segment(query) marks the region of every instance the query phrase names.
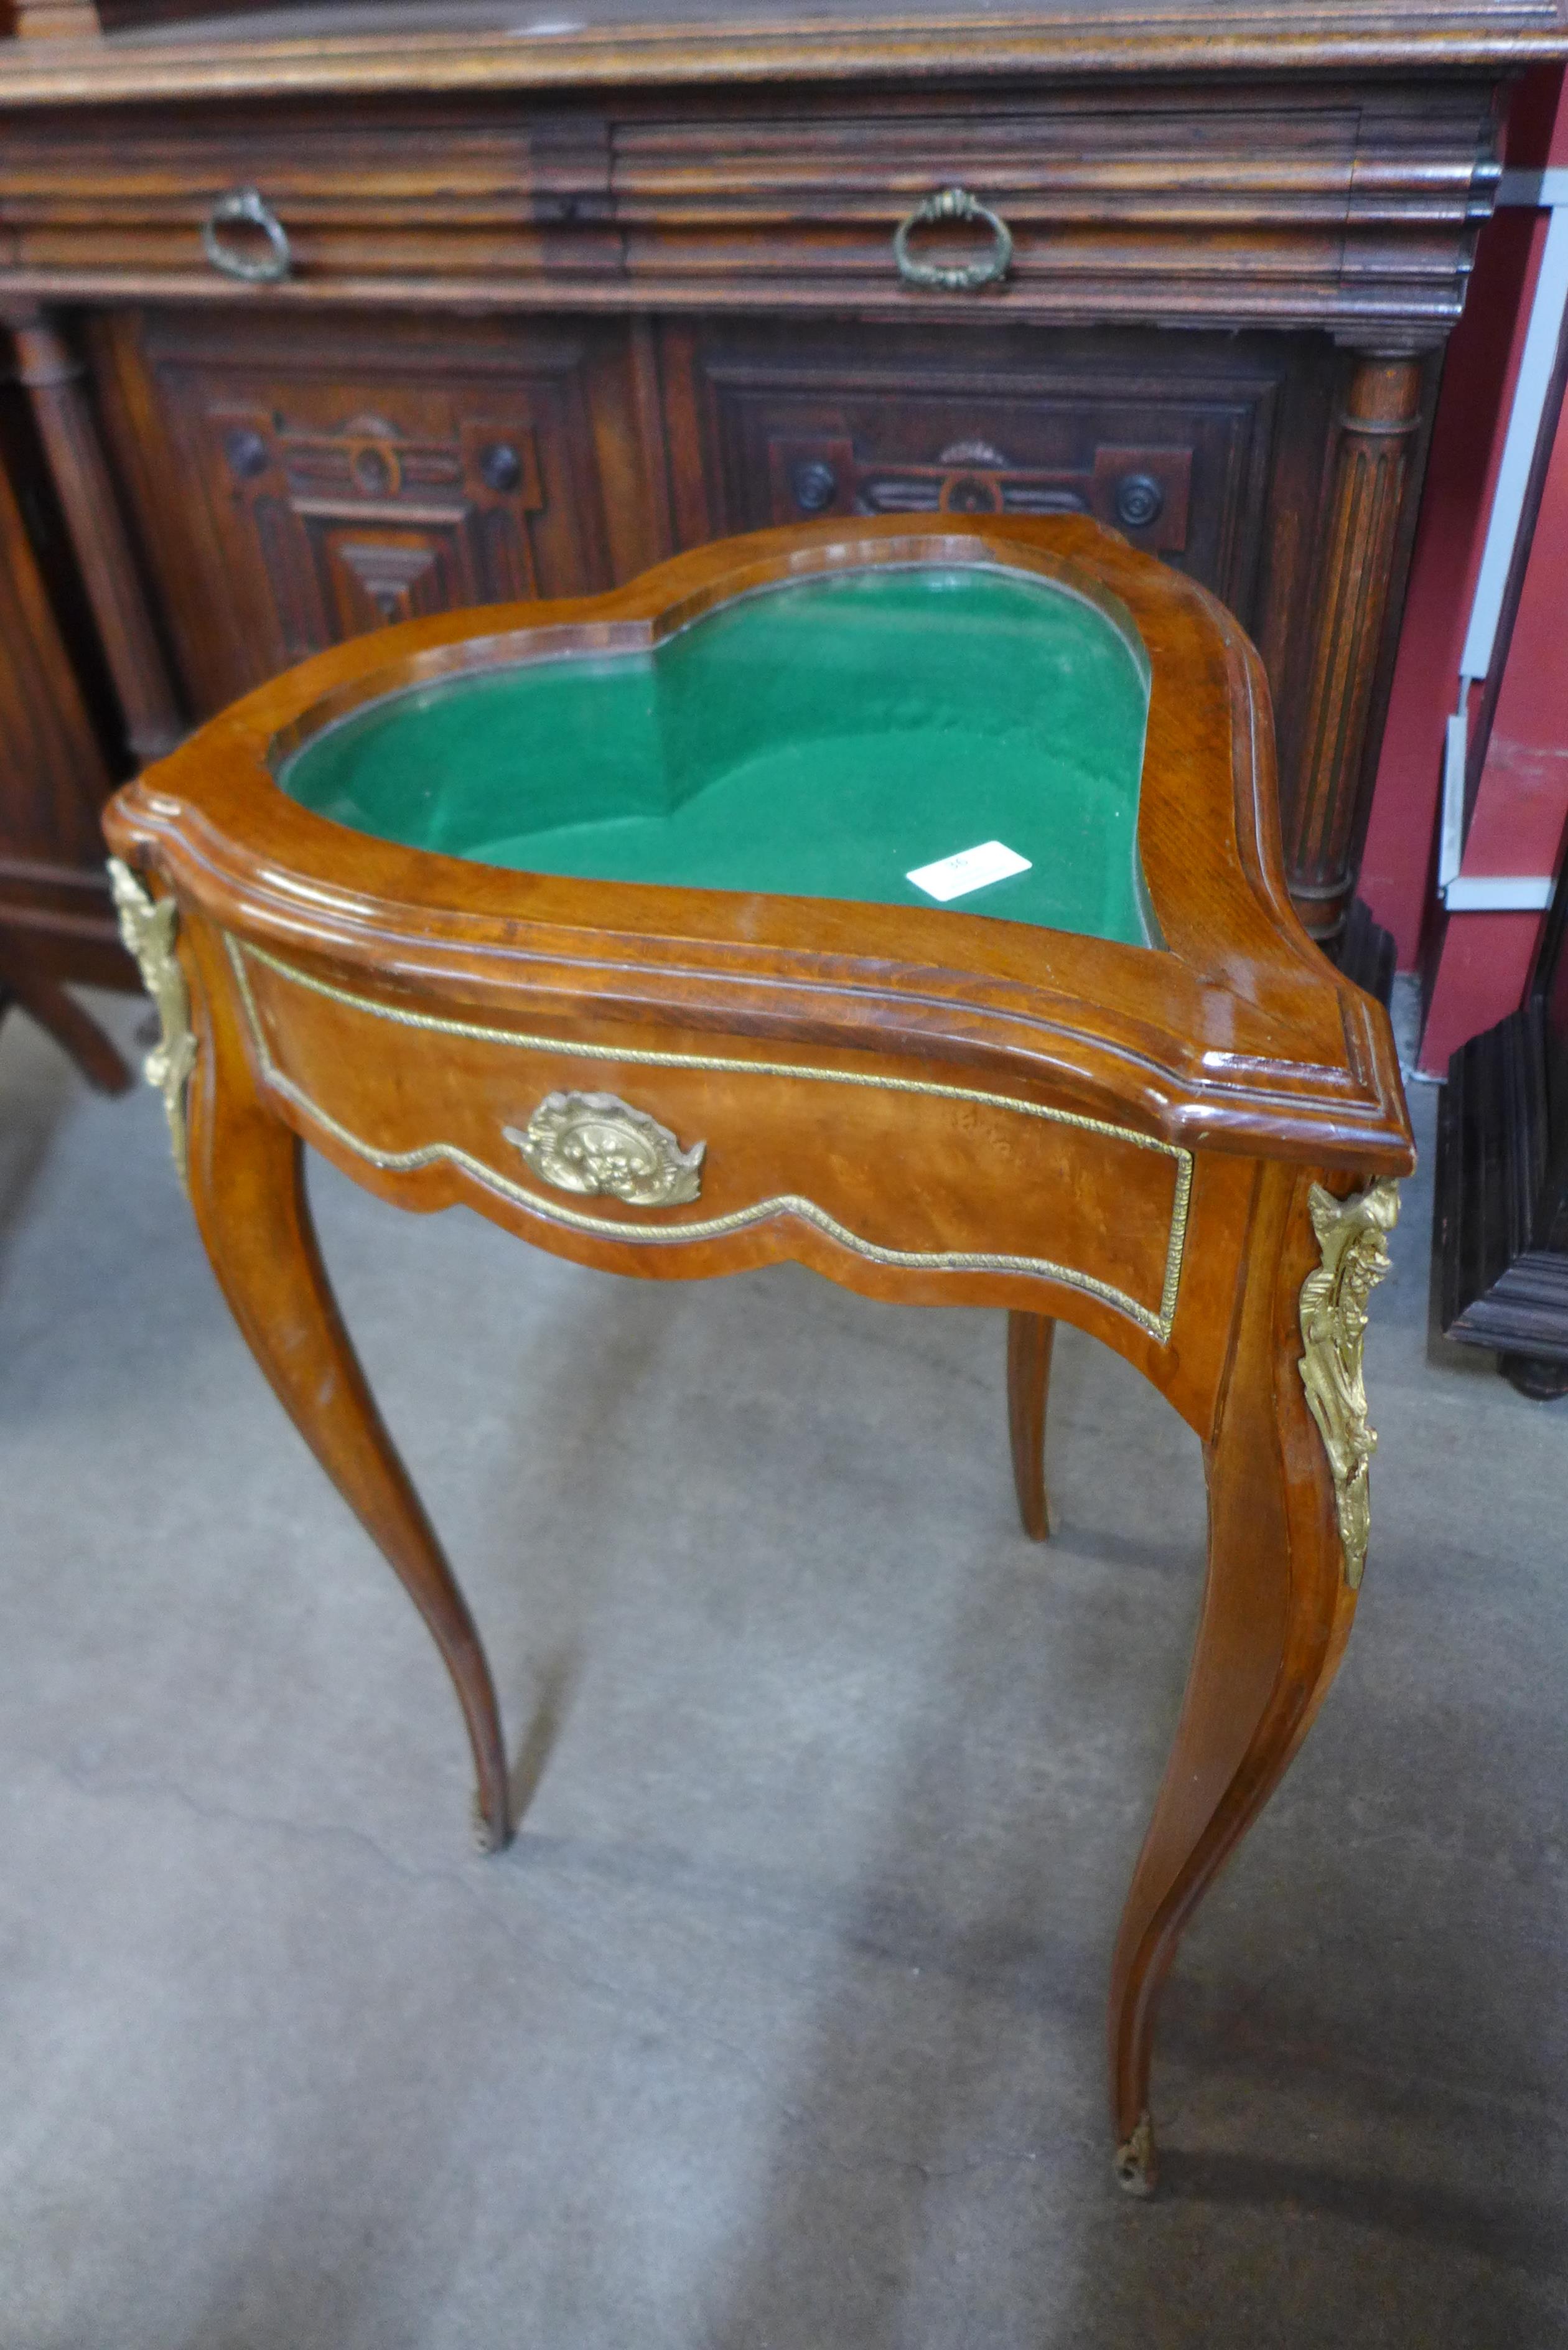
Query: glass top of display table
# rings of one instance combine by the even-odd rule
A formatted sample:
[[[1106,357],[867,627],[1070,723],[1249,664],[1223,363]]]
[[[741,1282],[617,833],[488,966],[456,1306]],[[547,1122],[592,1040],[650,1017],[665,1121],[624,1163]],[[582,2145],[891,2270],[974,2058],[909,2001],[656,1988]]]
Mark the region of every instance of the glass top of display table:
[[[381,694],[309,736],[278,765],[279,785],[303,806],[350,827],[412,847],[529,872],[602,880],[961,910],[1139,945],[1159,942],[1137,856],[1137,827],[1149,691],[1148,661],[1131,620],[1054,578],[995,566],[943,562],[839,571],[773,586],[721,605],[649,648],[503,660]]]

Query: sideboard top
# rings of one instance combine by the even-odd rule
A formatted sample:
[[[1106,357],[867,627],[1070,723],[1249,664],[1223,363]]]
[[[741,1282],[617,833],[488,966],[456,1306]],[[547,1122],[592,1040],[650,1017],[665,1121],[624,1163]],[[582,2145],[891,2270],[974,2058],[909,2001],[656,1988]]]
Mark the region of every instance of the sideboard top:
[[[980,0],[325,0],[325,5],[279,5],[114,32],[97,39],[0,40],[0,104],[66,104],[202,97],[263,98],[297,93],[566,89],[678,84],[893,80],[950,84],[976,78],[1138,73],[1202,77],[1368,71],[1516,70],[1532,60],[1568,56],[1568,0],[1035,0],[1028,7]]]

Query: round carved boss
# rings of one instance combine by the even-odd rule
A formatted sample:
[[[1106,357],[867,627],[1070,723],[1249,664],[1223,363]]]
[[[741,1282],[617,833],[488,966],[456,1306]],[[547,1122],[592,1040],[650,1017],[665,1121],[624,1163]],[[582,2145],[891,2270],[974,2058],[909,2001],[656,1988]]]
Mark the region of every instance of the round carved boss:
[[[271,462],[267,444],[262,434],[253,428],[241,426],[229,429],[223,439],[224,454],[231,470],[236,478],[243,481],[254,480],[266,472]]]
[[[584,1195],[607,1194],[628,1204],[650,1207],[680,1204],[698,1199],[705,1145],[701,1141],[683,1150],[676,1135],[652,1117],[606,1093],[553,1092],[539,1104],[524,1128],[504,1128],[505,1139],[516,1147],[535,1176],[555,1189]]]
[[[522,459],[517,450],[507,442],[496,442],[487,445],[480,454],[479,470],[483,482],[493,491],[503,495],[515,492],[522,484],[524,473]]]
[[[1164,492],[1158,480],[1147,473],[1137,472],[1123,476],[1116,485],[1115,506],[1117,520],[1129,528],[1147,528],[1158,519],[1164,505]]]
[[[824,460],[814,459],[799,462],[793,470],[792,483],[796,504],[803,512],[814,515],[826,512],[834,504],[838,494],[837,474],[832,464]]]

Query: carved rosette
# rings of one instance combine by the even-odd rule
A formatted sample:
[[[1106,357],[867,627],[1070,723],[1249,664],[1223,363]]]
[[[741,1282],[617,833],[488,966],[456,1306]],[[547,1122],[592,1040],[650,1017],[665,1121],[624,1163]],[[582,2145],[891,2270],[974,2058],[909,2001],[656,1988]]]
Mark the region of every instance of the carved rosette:
[[[525,1129],[504,1128],[505,1138],[518,1148],[535,1175],[554,1188],[584,1195],[607,1194],[631,1205],[659,1207],[685,1203],[698,1199],[705,1144],[700,1141],[684,1151],[675,1135],[656,1119],[609,1094],[556,1091],[547,1096],[534,1112]]]
[[[191,1024],[189,993],[174,945],[179,916],[178,903],[171,895],[156,900],[121,859],[110,858],[108,862],[121,937],[139,965],[160,1019],[161,1041],[143,1062],[145,1078],[161,1091],[175,1163],[182,1183],[187,1180],[188,1160],[185,1095],[198,1049]]]
[[[1346,1583],[1355,1591],[1362,1580],[1369,1532],[1368,1470],[1377,1438],[1369,1425],[1363,1374],[1363,1351],[1370,1292],[1390,1269],[1386,1237],[1398,1217],[1398,1186],[1392,1179],[1381,1179],[1361,1193],[1341,1201],[1314,1182],[1308,1203],[1323,1261],[1308,1276],[1300,1295],[1300,1322],[1306,1351],[1298,1364],[1311,1409],[1323,1438],[1334,1482]]]

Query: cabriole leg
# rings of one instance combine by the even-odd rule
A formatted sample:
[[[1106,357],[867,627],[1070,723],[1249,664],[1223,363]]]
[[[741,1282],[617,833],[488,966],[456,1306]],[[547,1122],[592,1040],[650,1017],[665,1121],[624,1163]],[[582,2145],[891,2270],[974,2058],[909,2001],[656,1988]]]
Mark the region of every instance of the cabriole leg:
[[[1122,1919],[1112,1970],[1109,2045],[1118,2180],[1132,2194],[1152,2192],[1157,2160],[1147,2105],[1156,2002],[1182,1930],[1202,1895],[1273,1790],[1314,1716],[1336,1670],[1355,1610],[1328,1457],[1302,1382],[1301,1288],[1320,1260],[1305,1177],[1285,1167],[1263,1167],[1258,1178],[1235,1350],[1215,1438],[1207,1450],[1210,1521],[1208,1578],[1196,1645],[1176,1738]]]
[[[192,1205],[214,1271],[245,1340],[289,1415],[328,1475],[397,1573],[431,1632],[457,1692],[471,1741],[477,1777],[476,1831],[483,1849],[501,1850],[511,1835],[505,1762],[498,1708],[486,1659],[469,1611],[375,1403],[343,1324],[322,1263],[304,1187],[302,1143],[269,1109],[256,1088],[217,948],[204,932],[198,944],[205,981],[198,1000],[205,1014],[189,1091],[189,1180]]]
[[[1024,1531],[1033,1540],[1047,1541],[1051,1529],[1044,1462],[1044,1433],[1055,1323],[1049,1317],[1015,1310],[1008,1315],[1008,1402],[1012,1465],[1019,1509]]]

